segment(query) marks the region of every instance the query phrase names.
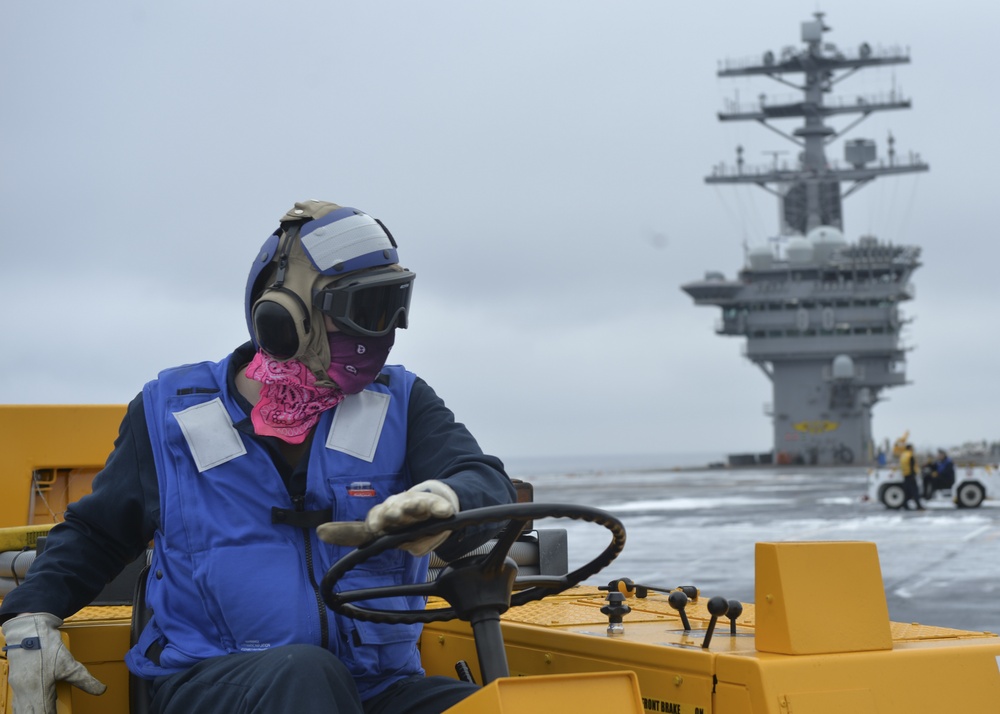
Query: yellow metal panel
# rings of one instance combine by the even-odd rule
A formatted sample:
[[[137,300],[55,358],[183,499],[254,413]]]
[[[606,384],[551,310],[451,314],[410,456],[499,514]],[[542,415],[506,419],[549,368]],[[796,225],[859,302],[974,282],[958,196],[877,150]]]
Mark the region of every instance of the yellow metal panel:
[[[576,714],[607,714],[609,709],[622,714],[643,714],[643,703],[640,699],[636,676],[630,672],[594,674],[558,675],[539,677],[498,679],[448,710],[445,714],[524,714],[528,712],[572,712]]]
[[[69,636],[70,646],[75,658],[86,666],[91,673],[108,687],[106,692],[99,696],[90,695],[75,687],[70,690],[73,714],[123,714],[128,711],[128,671],[124,664],[124,656],[129,647],[130,619],[91,619],[79,621],[67,621],[62,630]],[[126,610],[130,613],[130,608],[107,608],[109,614],[117,615]],[[97,611],[105,608],[88,608],[92,611]]]
[[[826,712],[808,707],[822,695],[845,704],[840,712],[994,712],[1000,699],[1000,673],[997,662],[1000,646],[996,638],[977,638],[961,643],[945,640],[897,644],[893,650],[797,656],[758,653],[730,655],[722,654],[715,660],[720,692],[723,684],[744,689],[749,693],[752,708],[735,712],[751,711],[755,714],[781,714]],[[729,710],[718,708],[715,714],[728,714]]]
[[[901,714],[910,711],[992,711],[990,702],[1000,701],[1000,639],[993,635],[942,628],[894,623],[890,629],[895,639],[892,648],[856,652],[794,655],[761,652],[755,647],[754,628],[746,626],[760,616],[748,605],[734,637],[726,623],[718,623],[709,649],[701,648],[707,619],[703,601],[688,606],[693,631],[680,630],[676,617],[656,618],[664,604],[661,595],[629,602],[635,611],[625,616],[625,634],[611,637],[606,634],[606,617],[597,617],[600,594],[592,589],[510,610],[501,618],[511,676],[530,676],[579,672],[635,671],[647,711],[703,712],[714,714],[823,714],[824,701],[836,703],[841,712]],[[454,662],[465,659],[478,674],[476,652],[468,624],[453,622],[427,625],[420,645],[427,673],[454,676]],[[845,609],[844,615],[820,609],[810,614],[822,623],[849,616],[859,603],[845,596],[836,610]]]
[[[732,685],[727,683],[719,682],[716,687],[713,712],[725,714],[748,714],[759,711],[763,714],[763,710],[757,710],[752,707],[750,694],[746,687]]]
[[[643,700],[649,703],[646,710],[692,714],[711,711],[713,682],[712,671],[713,655],[699,647],[703,636],[679,634],[659,623],[644,622],[634,626],[626,626],[627,638],[608,637],[602,627],[539,628],[516,623],[502,622],[510,673],[514,677],[629,671],[636,673]],[[421,643],[422,664],[429,675],[454,676],[454,665],[459,659],[468,662],[478,680],[479,673],[476,649],[467,623],[451,622],[426,625]],[[662,646],[668,640],[678,642],[677,648]]]
[[[788,542],[756,544],[756,646],[759,651],[786,654],[812,654],[890,649],[892,645],[888,611],[876,546],[867,542]]]
[[[12,707],[7,707],[11,697],[10,689],[8,683],[8,664],[6,659],[0,659],[0,714],[10,714]]]
[[[54,523],[61,521],[68,505],[88,494],[92,489],[92,482],[99,469],[41,468],[33,470],[31,502],[29,509],[29,523],[34,524]]]
[[[0,405],[0,433],[4,434],[4,447],[0,452],[0,522],[0,527],[27,525],[29,521],[32,472],[37,469],[66,468],[101,468],[113,446],[125,409],[124,405]]]
[[[843,714],[847,712],[854,714],[876,714],[870,690],[861,690],[831,691],[820,691],[800,692],[783,697],[779,703],[788,714]]]

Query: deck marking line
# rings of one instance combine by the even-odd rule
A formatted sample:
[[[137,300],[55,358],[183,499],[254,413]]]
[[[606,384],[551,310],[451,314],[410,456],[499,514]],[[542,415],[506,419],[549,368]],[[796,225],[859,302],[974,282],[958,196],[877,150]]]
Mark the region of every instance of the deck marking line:
[[[961,541],[968,541],[973,539],[977,537],[982,533],[991,529],[993,527],[990,525],[984,525],[979,528],[969,533],[962,537]]]

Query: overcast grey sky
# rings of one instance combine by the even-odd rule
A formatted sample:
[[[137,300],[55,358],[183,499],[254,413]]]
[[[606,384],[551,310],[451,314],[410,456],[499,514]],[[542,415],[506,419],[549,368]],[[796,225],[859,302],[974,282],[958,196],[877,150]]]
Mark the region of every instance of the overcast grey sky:
[[[788,96],[791,90],[768,80],[717,79],[717,62],[798,45],[800,23],[822,8],[835,44],[909,47],[912,64],[861,72],[837,86],[844,96],[898,89],[913,99],[913,110],[874,115],[846,137],[876,139],[882,156],[890,128],[901,152],[917,151],[932,167],[926,175],[881,179],[845,201],[845,234],[922,245],[924,265],[915,275],[917,300],[906,304],[909,386],[885,392],[873,423],[878,440],[909,430],[915,443],[932,446],[999,437],[996,317],[1000,248],[995,234],[998,92],[993,68],[1000,4],[979,0],[924,5],[864,0],[683,3],[647,0],[551,2],[338,2],[316,0],[195,2],[5,0],[0,6],[0,210],[7,305],[0,313],[0,402],[125,403],[163,367],[221,357],[247,338],[243,314],[244,279],[257,249],[294,201],[318,197],[359,208],[382,219],[398,238],[402,262],[418,274],[409,330],[400,332],[392,357],[427,379],[489,450],[505,456],[766,450],[770,447],[770,383],[741,353],[743,341],[714,334],[718,309],[695,306],[679,287],[714,268],[733,278],[744,252],[777,232],[777,201],[758,188],[706,186],[702,179],[742,143],[748,163],[767,163],[770,151],[795,147],[755,124],[716,121],[725,99]]]

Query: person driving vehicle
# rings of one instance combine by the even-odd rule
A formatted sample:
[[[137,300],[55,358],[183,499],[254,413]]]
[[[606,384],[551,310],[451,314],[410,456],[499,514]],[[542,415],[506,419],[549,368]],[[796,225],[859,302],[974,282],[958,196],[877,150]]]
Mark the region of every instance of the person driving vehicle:
[[[58,628],[153,543],[145,600],[153,615],[125,659],[130,672],[150,682],[150,711],[162,714],[202,712],[429,714],[442,711],[476,690],[475,685],[446,677],[424,677],[417,646],[420,625],[386,625],[352,620],[328,609],[318,585],[329,567],[353,548],[331,522],[362,522],[371,537],[468,509],[514,502],[515,491],[500,459],[483,453],[475,438],[424,380],[400,365],[386,365],[398,328],[407,328],[415,274],[399,265],[396,240],[380,221],[355,208],[314,200],[295,203],[256,253],[247,280],[243,307],[250,340],[222,359],[165,369],[130,402],[112,451],[88,495],[68,507],[64,522],[54,527],[24,581],[3,599],[0,615],[6,645],[15,714],[55,711],[55,682],[64,680],[94,695],[105,689],[62,645]],[[387,552],[352,573],[346,589],[426,581],[429,552],[451,560],[482,544],[492,533],[482,528],[428,537]],[[424,607],[422,598],[410,597],[393,604],[402,609]]]

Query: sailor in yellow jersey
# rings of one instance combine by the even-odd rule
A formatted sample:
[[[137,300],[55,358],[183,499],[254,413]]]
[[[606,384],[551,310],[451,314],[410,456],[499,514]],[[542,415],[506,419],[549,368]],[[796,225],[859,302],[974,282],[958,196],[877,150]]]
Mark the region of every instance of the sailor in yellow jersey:
[[[910,500],[914,502],[916,510],[920,511],[925,510],[920,500],[919,488],[916,477],[918,466],[917,460],[914,454],[912,444],[907,443],[899,459],[900,467],[903,478],[903,486],[905,495],[905,499],[902,507],[906,510],[910,510],[909,506]]]

